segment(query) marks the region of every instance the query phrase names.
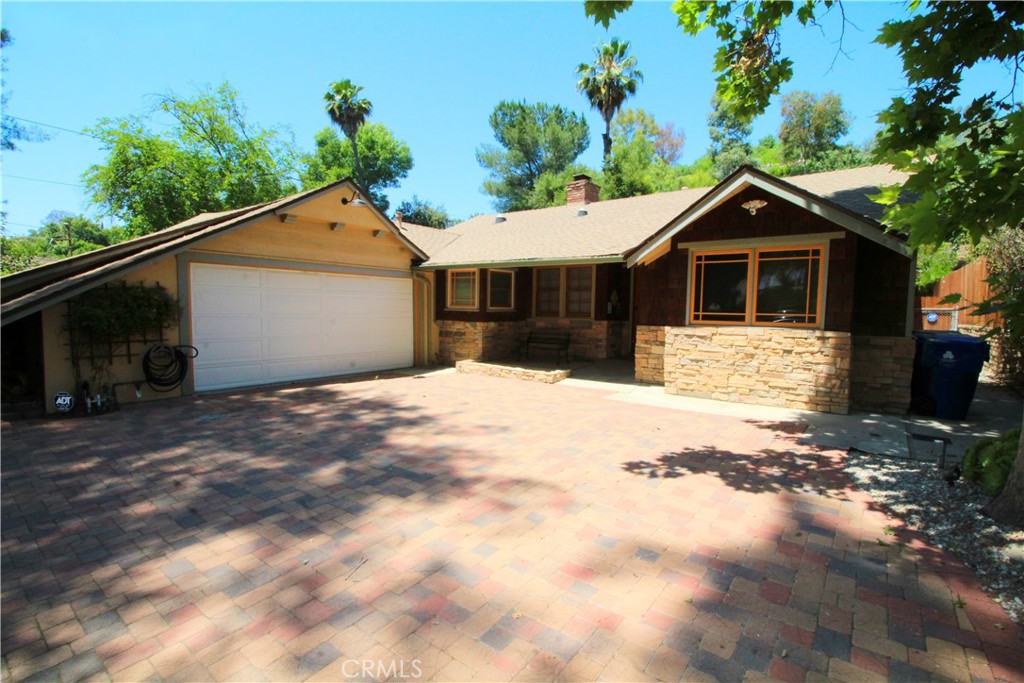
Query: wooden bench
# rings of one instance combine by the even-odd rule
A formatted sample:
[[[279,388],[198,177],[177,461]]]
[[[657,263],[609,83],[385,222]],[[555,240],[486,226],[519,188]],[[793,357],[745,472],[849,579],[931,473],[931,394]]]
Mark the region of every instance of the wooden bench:
[[[526,339],[520,346],[520,357],[525,354],[525,359],[529,362],[531,348],[538,348],[546,350],[553,350],[556,354],[556,364],[559,364],[563,354],[568,363],[569,358],[568,353],[571,335],[567,332],[547,331],[531,331]]]

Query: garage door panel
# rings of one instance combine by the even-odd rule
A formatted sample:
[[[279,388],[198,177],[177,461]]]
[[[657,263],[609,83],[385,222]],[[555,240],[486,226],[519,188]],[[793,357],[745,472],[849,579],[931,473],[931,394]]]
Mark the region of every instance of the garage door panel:
[[[259,290],[253,290],[220,288],[218,290],[206,290],[193,297],[193,315],[198,317],[207,316],[223,317],[228,316],[259,316],[262,303]]]
[[[278,290],[292,290],[313,291],[322,289],[322,274],[299,271],[264,269],[263,274],[263,286]]]
[[[267,360],[314,358],[322,356],[324,352],[323,343],[319,337],[312,338],[308,337],[292,337],[290,338],[268,338],[263,341],[263,350],[264,356]]]
[[[213,316],[193,317],[192,333],[195,340],[206,340],[210,341],[224,339],[230,340],[251,339],[259,339],[263,333],[260,318],[258,314],[251,317],[221,316]]]
[[[263,297],[263,312],[275,315],[282,314],[286,315],[292,313],[296,314],[321,315],[321,300],[317,290],[300,291],[296,290],[276,291],[266,293]]]
[[[322,335],[323,322],[319,318],[311,316],[298,316],[290,315],[279,317],[264,317],[262,327],[264,336],[271,337],[303,337],[314,336],[318,337]]]
[[[261,273],[255,269],[244,269],[228,266],[219,266],[204,264],[202,268],[193,268],[191,275],[191,282],[193,287],[199,285],[201,289],[206,286],[221,286],[235,288],[243,288],[247,287],[259,289],[261,285]]]
[[[247,362],[259,362],[263,356],[262,342],[258,339],[253,340],[206,341],[195,344],[200,354],[196,360],[198,366],[198,358],[203,358],[203,365],[218,365]]]
[[[201,351],[195,362],[195,384],[197,391],[323,377],[409,366],[413,364],[412,283],[409,278],[381,278],[249,267],[192,264],[192,341]]]
[[[267,382],[264,378],[264,363],[260,362],[245,364],[228,364],[204,368],[202,375],[206,388],[223,388],[256,385]]]

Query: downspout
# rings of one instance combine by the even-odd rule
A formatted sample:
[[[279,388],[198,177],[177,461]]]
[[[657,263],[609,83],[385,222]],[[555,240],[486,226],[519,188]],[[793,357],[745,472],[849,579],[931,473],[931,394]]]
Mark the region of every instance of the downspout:
[[[424,356],[425,364],[433,364],[431,324],[434,316],[433,311],[434,298],[432,294],[432,288],[430,280],[426,276],[419,272],[413,272],[414,278],[422,283],[424,300],[423,303],[423,310],[422,337],[424,345]]]

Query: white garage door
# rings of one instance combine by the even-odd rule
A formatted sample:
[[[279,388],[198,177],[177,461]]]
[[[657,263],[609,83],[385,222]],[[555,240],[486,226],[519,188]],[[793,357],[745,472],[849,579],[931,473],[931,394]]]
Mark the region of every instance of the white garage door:
[[[409,366],[413,365],[412,279],[345,275],[263,268],[191,264],[191,307],[193,344],[200,350],[194,364],[195,389],[200,391],[322,377]]]

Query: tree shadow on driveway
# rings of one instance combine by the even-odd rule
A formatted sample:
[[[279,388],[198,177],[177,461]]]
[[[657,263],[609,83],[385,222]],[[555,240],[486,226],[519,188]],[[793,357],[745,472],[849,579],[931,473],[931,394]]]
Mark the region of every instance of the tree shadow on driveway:
[[[368,517],[387,518],[389,535],[407,538],[430,532],[429,523],[402,524],[402,515],[492,486],[513,487],[521,481],[487,475],[488,455],[445,446],[433,436],[435,418],[428,411],[394,401],[384,389],[386,381],[352,393],[344,385],[312,386],[188,399],[135,406],[92,419],[36,422],[5,426],[2,483],[2,646],[5,662],[18,679],[44,672],[64,678],[96,674],[126,652],[116,649],[71,657],[67,644],[100,646],[121,640],[138,647],[180,624],[214,641],[252,624],[253,616],[203,598],[237,598],[259,589],[268,593],[351,573],[380,534]],[[299,628],[302,616],[283,608],[272,619],[276,629]],[[394,553],[385,545],[378,545],[374,562]],[[206,620],[194,624],[198,604]],[[149,647],[135,654],[149,657]]]
[[[733,507],[748,511],[753,504],[764,511],[765,524],[746,527],[746,537],[720,525],[721,542],[708,542],[709,550],[696,558],[706,569],[700,584],[711,591],[693,598],[693,606],[726,622],[722,628],[738,634],[762,615],[770,618],[769,660],[758,658],[757,673],[783,676],[787,671],[869,676],[872,671],[894,679],[929,680],[929,676],[968,677],[972,655],[957,657],[950,654],[966,649],[984,652],[997,677],[1010,680],[1024,671],[1019,652],[1019,629],[983,591],[975,575],[947,551],[934,546],[853,485],[843,470],[843,452],[797,443],[801,425],[755,424],[778,433],[771,446],[745,453],[710,446],[678,449],[651,460],[626,461],[621,466],[625,472],[678,485],[678,496],[688,496],[700,488],[718,490],[706,496],[708,504],[719,506],[722,517]],[[712,650],[690,660],[692,666],[721,680],[743,678],[743,662],[716,658]],[[685,626],[694,653],[703,641],[701,632]],[[831,668],[834,659],[841,660],[834,672]],[[757,643],[763,655],[766,643]]]

